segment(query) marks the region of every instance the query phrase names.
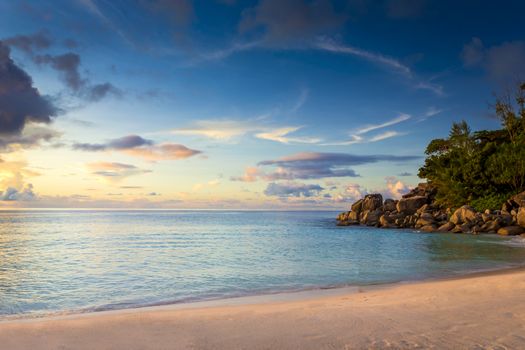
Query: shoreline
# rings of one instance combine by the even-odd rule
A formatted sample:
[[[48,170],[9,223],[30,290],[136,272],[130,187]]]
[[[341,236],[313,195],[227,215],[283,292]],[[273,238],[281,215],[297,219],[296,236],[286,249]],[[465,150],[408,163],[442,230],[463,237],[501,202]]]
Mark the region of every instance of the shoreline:
[[[521,348],[525,347],[525,280],[525,267],[485,272],[431,281],[372,286],[349,289],[339,288],[306,294],[290,293],[281,298],[263,299],[259,296],[224,300],[220,302],[173,305],[10,321],[0,323],[0,343],[8,349],[129,349],[237,349],[241,348],[262,349],[316,349],[335,348],[354,349],[369,348],[373,349],[448,348]]]
[[[474,278],[504,275],[523,272],[525,275],[525,261],[523,265],[502,267],[469,272],[453,275],[387,282],[382,282],[358,284],[343,284],[324,286],[319,286],[310,288],[258,293],[243,295],[189,301],[161,302],[154,302],[142,305],[138,304],[130,307],[116,308],[106,308],[102,306],[77,310],[69,310],[38,314],[16,314],[5,316],[0,316],[0,326],[7,323],[26,322],[34,322],[50,320],[65,320],[80,317],[88,317],[102,315],[110,315],[127,314],[137,312],[151,312],[167,310],[185,310],[246,305],[258,305],[285,302],[289,302],[360,293],[393,288],[397,286],[423,284],[448,281],[466,280]]]

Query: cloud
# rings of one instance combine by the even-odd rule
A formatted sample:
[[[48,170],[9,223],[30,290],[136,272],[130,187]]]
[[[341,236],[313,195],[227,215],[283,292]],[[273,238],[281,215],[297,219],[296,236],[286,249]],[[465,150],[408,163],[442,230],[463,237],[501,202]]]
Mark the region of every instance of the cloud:
[[[261,127],[257,120],[252,120],[242,121],[227,119],[221,120],[206,120],[196,121],[193,127],[175,129],[171,131],[172,134],[181,135],[191,135],[202,136],[213,139],[223,141],[228,141],[235,137],[244,135],[250,132],[254,132],[261,129]]]
[[[409,192],[411,188],[406,184],[399,180],[394,177],[385,177],[386,185],[386,189],[381,191],[384,198],[390,198],[399,199],[405,194]]]
[[[302,107],[306,102],[308,98],[309,94],[309,90],[305,88],[302,88],[299,96],[296,102],[290,111],[292,113],[296,113],[299,109],[303,108]]]
[[[5,44],[17,48],[29,56],[34,63],[41,65],[47,65],[59,73],[66,86],[75,94],[91,102],[95,102],[100,100],[107,96],[112,95],[117,97],[122,95],[122,91],[109,82],[98,84],[92,84],[89,79],[81,76],[80,72],[81,58],[79,54],[72,52],[57,55],[45,54],[37,54],[37,52],[51,47],[52,41],[45,33],[40,32],[32,35],[20,35],[8,38],[4,40]],[[85,3],[91,3],[89,0]]]
[[[256,134],[255,137],[262,139],[274,141],[287,144],[290,143],[302,143],[313,144],[317,143],[322,140],[318,138],[306,137],[287,137],[287,135],[296,131],[303,127],[284,127]]]
[[[406,134],[404,133],[403,133],[395,131],[385,131],[385,132],[378,134],[372,137],[367,141],[371,142],[375,142],[384,140],[390,138]]]
[[[219,179],[216,179],[209,181],[206,183],[198,183],[193,186],[193,191],[199,191],[207,187],[214,187],[220,185],[220,181]]]
[[[36,199],[37,197],[33,190],[33,184],[28,184],[20,190],[13,187],[9,187],[3,191],[0,191],[0,201],[31,201]]]
[[[7,46],[15,47],[29,55],[33,55],[35,50],[40,50],[47,49],[52,46],[52,41],[45,32],[40,32],[30,35],[19,35],[5,39],[4,42]]]
[[[33,148],[39,146],[43,143],[48,143],[61,136],[61,133],[53,129],[39,125],[33,124],[29,124],[24,127],[22,132],[18,134],[13,134],[2,136],[0,136],[0,152],[6,153],[7,152],[12,152],[21,149]]]
[[[153,141],[145,139],[137,135],[129,135],[123,137],[111,140],[104,144],[77,143],[73,144],[73,148],[77,150],[90,151],[120,150],[138,147],[148,145],[152,145]]]
[[[394,125],[405,121],[410,119],[411,117],[410,115],[406,114],[400,114],[399,116],[385,122],[378,124],[373,124],[364,126],[354,131],[353,134],[360,135],[368,133],[368,132]]]
[[[319,49],[335,53],[340,53],[353,55],[388,68],[399,73],[409,76],[411,76],[412,73],[410,68],[399,61],[393,58],[354,47],[341,45],[328,38],[319,38],[316,43],[316,47]]]
[[[188,158],[203,152],[191,149],[181,144],[167,143],[156,144],[151,140],[145,139],[138,135],[130,135],[119,138],[110,140],[106,143],[76,143],[71,147],[76,150],[96,152],[101,151],[119,151],[129,155],[151,161],[168,160],[175,160]]]
[[[369,193],[368,191],[360,185],[356,183],[352,183],[347,186],[343,192],[338,194],[333,197],[333,200],[338,203],[344,203],[348,202],[352,203],[362,198]]]
[[[10,49],[0,41],[0,135],[6,135],[19,134],[27,123],[50,123],[52,118],[59,113],[59,109],[52,103],[48,97],[42,96],[38,90],[34,87],[31,77],[14,63],[10,56]]]
[[[235,177],[231,177],[230,179],[231,181],[250,182],[255,182],[261,174],[261,172],[259,168],[255,167],[247,167],[244,174],[241,176]]]
[[[427,109],[427,110],[423,115],[418,121],[423,121],[427,119],[443,112],[443,110],[432,106]]]
[[[403,177],[409,176],[413,176],[413,174],[408,172],[403,172],[397,175]]]
[[[386,131],[382,133],[369,137],[363,136],[370,132],[397,124],[411,119],[411,116],[407,114],[401,114],[397,117],[383,123],[377,124],[371,124],[360,127],[353,131],[350,136],[350,140],[327,143],[322,144],[323,146],[346,145],[358,144],[359,143],[376,142],[384,140],[389,138],[399,136],[407,134],[395,131]]]
[[[337,13],[333,7],[331,1],[317,0],[312,1],[298,0],[261,0],[257,6],[244,10],[239,25],[239,32],[242,34],[257,34],[262,31],[262,38],[264,45],[275,46],[289,45],[301,41],[305,41],[317,35],[329,33],[338,28],[344,23],[346,16]]]
[[[184,159],[203,153],[200,151],[191,149],[185,146],[180,144],[168,143],[163,143],[161,144],[143,147],[139,147],[127,149],[126,148],[123,152],[129,155],[151,161],[170,160],[177,160]]]
[[[503,42],[502,44],[489,47],[485,47],[479,38],[473,38],[470,43],[465,45],[461,54],[461,57],[466,68],[471,68],[480,67],[485,70],[488,75],[495,81],[504,82],[512,81],[521,77],[525,76],[525,65],[522,63],[525,62],[525,42],[521,41]]]
[[[92,173],[106,182],[111,183],[117,183],[123,180],[128,177],[136,175],[146,174],[151,172],[151,170],[147,170],[141,169],[133,165],[121,163],[113,162],[96,162],[87,164],[87,167]]]
[[[307,184],[291,182],[285,183],[269,183],[264,191],[265,196],[288,197],[310,197],[320,195],[318,194],[325,189],[319,185],[315,184]]]
[[[228,119],[220,120],[203,120],[195,122],[192,127],[175,129],[171,131],[172,134],[181,135],[191,135],[207,137],[218,141],[229,142],[235,138],[254,133],[254,136],[261,139],[284,143],[318,143],[320,139],[312,137],[288,137],[288,135],[302,128],[302,126],[288,126],[276,128],[265,125],[261,123],[261,117],[256,119],[250,119],[245,121]]]
[[[249,168],[250,172],[238,177],[231,178],[232,181],[244,181],[251,182],[258,178],[266,181],[285,180],[308,179],[317,179],[335,177],[356,177],[360,176],[350,167],[360,165],[374,163],[385,161],[396,162],[405,162],[415,160],[421,158],[414,156],[376,155],[358,155],[342,153],[332,153],[304,152],[274,160],[259,161],[257,169]],[[268,173],[267,168],[274,169]]]

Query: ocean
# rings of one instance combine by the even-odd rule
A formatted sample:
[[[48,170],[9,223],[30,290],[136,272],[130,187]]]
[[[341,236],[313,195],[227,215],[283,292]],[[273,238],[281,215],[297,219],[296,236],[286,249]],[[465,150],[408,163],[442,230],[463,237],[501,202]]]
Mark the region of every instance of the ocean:
[[[342,286],[378,284],[436,278],[525,265],[525,239],[518,237],[500,237],[493,235],[465,235],[416,233],[410,230],[391,230],[366,227],[336,227],[336,212],[291,211],[181,211],[44,210],[10,211],[0,211],[0,318],[16,316],[32,317],[60,313],[85,312],[215,299]]]

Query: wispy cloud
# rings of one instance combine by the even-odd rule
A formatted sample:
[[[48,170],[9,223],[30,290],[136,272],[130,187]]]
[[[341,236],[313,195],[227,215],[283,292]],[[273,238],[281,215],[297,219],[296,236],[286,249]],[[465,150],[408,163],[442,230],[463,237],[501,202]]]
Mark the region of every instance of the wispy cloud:
[[[275,129],[269,131],[255,134],[256,138],[274,141],[286,144],[291,143],[302,143],[313,144],[318,143],[322,140],[320,138],[308,137],[288,137],[288,135],[302,128],[303,127],[285,127],[281,128]]]
[[[123,163],[111,162],[94,162],[86,165],[89,170],[96,176],[105,182],[111,184],[118,183],[128,177],[136,175],[146,174],[152,172],[149,170],[141,169],[133,165]]]
[[[369,61],[386,67],[392,70],[408,76],[412,75],[411,69],[396,59],[384,55],[379,53],[376,53],[351,46],[337,44],[336,42],[328,38],[319,38],[313,47],[323,50],[336,53],[348,54],[356,56]]]
[[[383,140],[397,136],[404,135],[404,133],[402,133],[395,131],[388,131],[381,133],[370,138],[369,141],[370,142],[375,142]]]
[[[411,116],[403,113],[396,117],[383,123],[377,124],[366,125],[356,130],[353,134],[360,135],[365,134],[371,131],[383,128],[397,124],[405,121],[411,118]]]
[[[441,109],[439,109],[433,106],[430,106],[426,111],[420,118],[418,121],[423,121],[427,119],[443,112],[443,110]]]
[[[345,146],[355,144],[372,142],[376,142],[390,138],[407,134],[391,130],[383,132],[370,137],[364,136],[373,131],[381,129],[398,124],[407,120],[411,119],[411,116],[407,114],[401,114],[397,117],[382,123],[378,124],[373,124],[365,125],[354,130],[350,134],[350,139],[345,141],[341,141],[325,143],[320,145],[327,146]]]
[[[294,113],[295,113],[305,104],[307,100],[309,95],[309,90],[306,88],[302,88],[299,96],[296,102],[289,112]]]
[[[197,121],[193,126],[186,128],[173,129],[170,133],[178,135],[200,136],[224,142],[229,142],[238,137],[250,134],[257,138],[288,144],[289,143],[316,143],[320,142],[320,138],[310,137],[290,137],[288,135],[297,131],[304,126],[295,126],[273,127],[262,122],[263,118],[258,119],[240,120],[233,120],[229,119],[221,120],[205,120]]]

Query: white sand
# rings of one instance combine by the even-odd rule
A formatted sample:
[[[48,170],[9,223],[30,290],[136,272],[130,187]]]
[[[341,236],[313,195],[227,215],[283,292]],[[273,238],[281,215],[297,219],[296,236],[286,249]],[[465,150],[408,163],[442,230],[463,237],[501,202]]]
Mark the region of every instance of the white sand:
[[[383,288],[366,288],[356,292],[345,290],[307,294],[290,294],[286,298],[272,297],[221,302],[96,313],[52,318],[0,322],[0,349],[264,349],[408,349],[412,348],[459,349],[525,349],[525,269],[456,279],[409,284],[393,285]]]

